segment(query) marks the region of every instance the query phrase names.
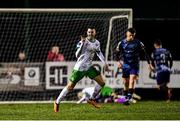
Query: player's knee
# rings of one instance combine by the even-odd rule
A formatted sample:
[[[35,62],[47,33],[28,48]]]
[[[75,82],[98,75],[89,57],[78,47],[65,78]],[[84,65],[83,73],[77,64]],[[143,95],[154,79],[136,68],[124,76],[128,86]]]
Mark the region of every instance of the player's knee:
[[[71,83],[68,83],[67,88],[70,92],[71,91],[74,89],[75,84]]]
[[[167,85],[162,85],[161,87],[160,85],[160,90],[167,90],[168,89]]]
[[[70,91],[74,90],[73,89],[73,87],[71,86],[67,86],[67,89]]]

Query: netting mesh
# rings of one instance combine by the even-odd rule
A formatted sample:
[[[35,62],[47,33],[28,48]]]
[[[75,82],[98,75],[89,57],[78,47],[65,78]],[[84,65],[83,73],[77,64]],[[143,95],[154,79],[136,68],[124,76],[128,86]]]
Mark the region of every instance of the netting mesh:
[[[40,81],[39,85],[41,88],[39,92],[33,86],[29,89],[32,91],[26,90],[26,86],[23,85],[24,88],[19,88],[19,90],[14,91],[10,88],[12,84],[5,84],[7,85],[0,84],[2,86],[8,88],[2,88],[0,94],[1,100],[16,100],[20,99],[29,100],[40,100],[39,97],[43,97],[40,99],[45,100],[51,98],[55,95],[52,90],[46,90],[45,85],[45,67],[44,63],[47,59],[48,52],[52,46],[59,46],[60,52],[64,55],[65,61],[76,61],[75,54],[76,45],[80,38],[80,35],[86,34],[87,28],[92,27],[96,28],[97,34],[97,39],[100,40],[102,53],[105,55],[106,46],[107,44],[108,36],[110,36],[110,41],[108,59],[110,60],[114,60],[113,50],[114,51],[118,41],[123,38],[127,29],[129,25],[129,20],[132,16],[114,19],[112,23],[110,23],[110,19],[115,16],[122,16],[131,14],[131,10],[106,11],[100,10],[102,11],[74,11],[76,10],[68,11],[46,11],[39,12],[34,10],[30,11],[17,12],[8,10],[9,11],[0,11],[0,62],[7,63],[19,63],[18,57],[19,51],[24,51],[26,54],[26,64],[28,64],[36,62],[40,63]],[[1,84],[6,76],[4,76],[8,69],[3,69],[6,68],[2,63],[1,68]],[[112,24],[112,29],[110,35],[108,33],[110,24]],[[18,88],[19,83],[13,85]],[[24,94],[29,94],[30,98],[28,96],[24,96]],[[19,82],[23,84],[23,79]],[[96,56],[95,60],[98,60]]]
[[[88,27],[95,27],[97,30],[97,38],[101,42],[101,46],[103,53],[105,51],[107,40],[109,25],[109,21],[113,16],[122,15],[128,14],[128,12],[102,12],[98,13],[92,12],[47,12],[43,13],[39,12],[26,12],[28,13],[22,12],[4,12],[0,14],[0,40],[1,46],[0,50],[1,54],[0,55],[1,56],[0,61],[3,62],[17,62],[17,56],[19,51],[24,50],[30,62],[42,62],[46,61],[47,57],[47,53],[51,46],[56,45],[60,47],[60,51],[64,54],[67,61],[71,61],[75,60],[74,51],[75,53],[75,46],[79,39],[79,36],[85,33]],[[117,19],[113,21],[112,40],[114,42],[118,40],[123,37],[126,30],[128,26],[128,18],[120,18],[122,19]]]

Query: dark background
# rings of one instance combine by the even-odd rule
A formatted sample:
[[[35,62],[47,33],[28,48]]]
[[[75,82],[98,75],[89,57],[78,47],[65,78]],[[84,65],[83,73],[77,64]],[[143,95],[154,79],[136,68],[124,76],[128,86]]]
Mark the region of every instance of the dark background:
[[[137,38],[139,38],[146,45],[148,53],[149,52],[151,52],[153,48],[153,41],[158,38],[162,40],[164,47],[169,49],[171,51],[172,55],[175,60],[180,60],[180,46],[179,48],[180,42],[180,1],[173,0],[173,1],[143,0],[3,0],[0,4],[0,8],[132,8],[133,10],[133,26],[136,28],[137,32]]]

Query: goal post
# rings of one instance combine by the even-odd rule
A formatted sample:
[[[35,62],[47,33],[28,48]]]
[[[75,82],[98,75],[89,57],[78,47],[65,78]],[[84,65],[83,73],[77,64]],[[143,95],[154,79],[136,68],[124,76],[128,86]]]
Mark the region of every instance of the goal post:
[[[12,101],[16,100],[19,101],[28,100],[32,101],[36,100],[50,100],[56,96],[62,88],[67,84],[68,76],[66,71],[66,67],[73,65],[76,61],[75,53],[76,49],[76,45],[79,40],[81,35],[86,33],[88,27],[92,27],[96,28],[97,32],[97,39],[100,41],[102,53],[104,54],[107,61],[114,61],[114,55],[113,53],[117,45],[118,41],[124,38],[126,30],[130,27],[132,27],[133,12],[131,8],[123,9],[24,9],[18,8],[20,9],[0,9],[0,41],[1,45],[0,50],[0,60],[1,64],[0,69],[0,101]],[[65,59],[63,63],[54,62],[51,66],[51,63],[47,66],[47,58],[48,53],[53,46],[58,46],[61,54],[63,54]],[[25,52],[26,56],[25,62],[19,61],[18,56],[20,51]],[[81,89],[89,85],[81,84],[77,85],[78,89]],[[77,91],[76,91],[70,96],[69,100],[74,99]],[[96,56],[94,61],[100,61]],[[47,67],[50,69],[52,70],[47,71]],[[64,80],[59,79],[63,78]]]
[[[132,19],[129,19],[127,18],[129,18],[129,15],[120,15],[118,16],[114,16],[110,19],[109,24],[108,36],[107,43],[106,47],[105,56],[106,61],[108,61],[109,50],[110,46],[111,36],[113,24],[113,21],[117,19],[122,19],[122,18],[128,19],[128,25],[128,28],[132,27],[132,21],[131,23]]]

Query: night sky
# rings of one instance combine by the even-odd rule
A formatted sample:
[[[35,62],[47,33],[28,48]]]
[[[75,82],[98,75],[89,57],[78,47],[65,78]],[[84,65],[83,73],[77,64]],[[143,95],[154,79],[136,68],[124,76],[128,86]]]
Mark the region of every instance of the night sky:
[[[171,1],[140,0],[1,0],[0,8],[5,8],[132,8],[133,10],[133,27],[135,27],[137,31],[137,35],[136,37],[140,39],[145,45],[149,53],[153,50],[153,41],[156,39],[161,39],[164,47],[169,49],[171,52],[175,60],[180,60],[180,6],[180,1],[175,0]]]

